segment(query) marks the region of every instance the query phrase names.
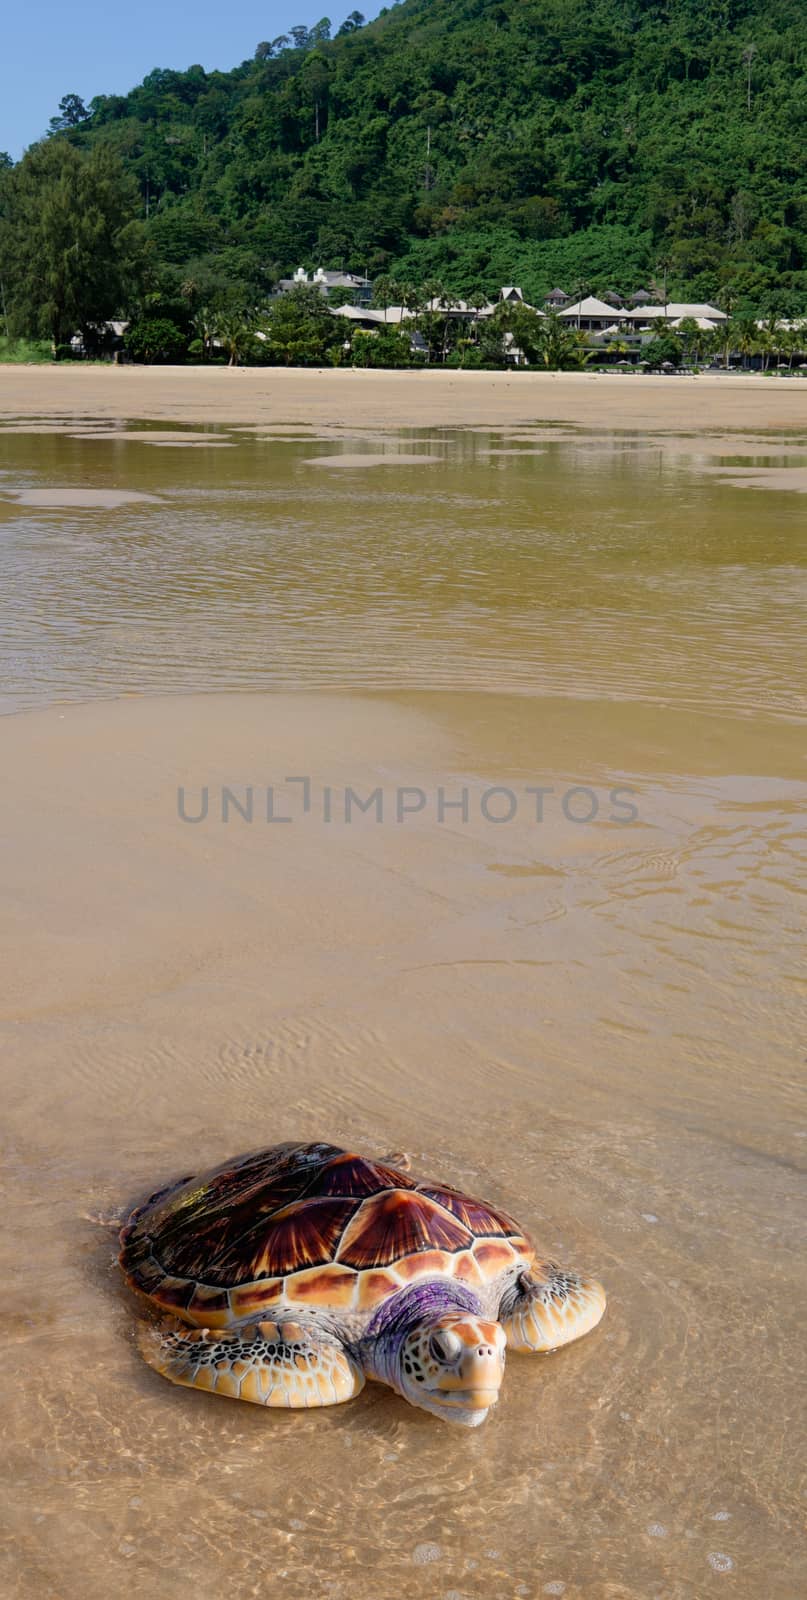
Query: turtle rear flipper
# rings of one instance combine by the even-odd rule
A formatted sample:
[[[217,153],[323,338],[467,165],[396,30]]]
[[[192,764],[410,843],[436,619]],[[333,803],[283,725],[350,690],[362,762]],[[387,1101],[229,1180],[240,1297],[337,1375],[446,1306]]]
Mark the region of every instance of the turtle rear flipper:
[[[402,1172],[407,1172],[411,1170],[412,1164],[412,1159],[408,1153],[401,1151],[392,1151],[382,1155],[379,1159],[382,1164]]]
[[[94,1211],[87,1211],[80,1214],[82,1220],[102,1229],[118,1234],[126,1219],[126,1213],[121,1207],[110,1212]]]
[[[339,1404],[356,1396],[364,1386],[365,1375],[345,1349],[335,1340],[316,1337],[292,1323],[262,1323],[229,1333],[204,1328],[177,1332],[167,1327],[141,1323],[138,1335],[140,1350],[148,1364],[172,1382],[270,1407],[301,1409]]]

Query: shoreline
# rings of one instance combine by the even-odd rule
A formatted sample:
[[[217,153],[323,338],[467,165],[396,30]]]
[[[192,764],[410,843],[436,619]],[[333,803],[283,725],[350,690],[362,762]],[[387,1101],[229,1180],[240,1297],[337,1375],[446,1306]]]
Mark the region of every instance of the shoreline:
[[[660,375],[618,375],[589,373],[484,373],[451,371],[397,372],[360,369],[145,367],[14,366],[0,365],[0,417],[51,419],[85,417],[217,423],[223,427],[304,426],[311,428],[384,430],[392,428],[489,427],[546,422],[654,432],[732,428],[760,431],[807,428],[807,379],[752,374]]]

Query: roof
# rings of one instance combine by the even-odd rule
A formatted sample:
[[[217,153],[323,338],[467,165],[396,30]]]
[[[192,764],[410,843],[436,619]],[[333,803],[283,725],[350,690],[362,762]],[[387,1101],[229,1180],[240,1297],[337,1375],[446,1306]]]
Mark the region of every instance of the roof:
[[[776,317],[774,320],[774,326],[776,331],[787,330],[803,331],[807,330],[807,318],[801,318],[789,319]],[[767,330],[770,326],[770,318],[761,318],[756,321],[757,327],[763,330]]]
[[[709,331],[713,330],[718,325],[714,320],[700,316],[694,318],[688,317],[680,317],[673,320],[671,324],[672,328],[679,328],[684,321],[694,321],[700,330]]]
[[[325,284],[329,287],[370,287],[370,280],[358,275],[341,271],[333,271],[317,268],[313,275],[312,282]]]
[[[605,317],[612,321],[614,314],[614,307],[593,296],[588,296],[572,305],[567,306],[560,313],[560,317],[569,318],[580,316],[585,317]]]
[[[426,309],[436,312],[445,311],[448,315],[455,314],[477,315],[476,308],[470,305],[467,301],[460,299],[453,300],[434,297],[427,304]],[[488,309],[487,304],[483,307],[479,307],[480,311]]]
[[[726,321],[726,314],[707,303],[690,303],[668,302],[666,306],[652,305],[630,311],[625,314],[630,320],[643,321],[659,318],[670,320],[691,317],[696,319],[700,317],[707,318],[714,322]]]
[[[555,298],[561,298],[568,301],[569,297],[565,291],[558,287],[554,287],[545,298],[548,300]]]
[[[350,321],[369,323],[373,325],[388,326],[398,325],[412,314],[405,307],[389,305],[385,310],[379,308],[359,307],[345,304],[341,306],[329,308],[333,315],[340,316]]]

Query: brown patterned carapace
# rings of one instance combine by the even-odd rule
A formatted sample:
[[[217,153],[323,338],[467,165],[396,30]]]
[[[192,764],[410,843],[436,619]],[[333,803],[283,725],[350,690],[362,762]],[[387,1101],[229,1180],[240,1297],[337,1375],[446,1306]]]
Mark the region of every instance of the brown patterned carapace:
[[[401,1171],[327,1144],[286,1145],[235,1160],[156,1195],[134,1213],[122,1236],[121,1265],[133,1286],[191,1321],[217,1326],[225,1324],[236,1299],[246,1312],[284,1297],[325,1303],[338,1287],[340,1303],[355,1295],[355,1304],[369,1305],[390,1292],[389,1269],[398,1270],[403,1283],[418,1275],[421,1266],[480,1283],[506,1260],[529,1262],[534,1254],[511,1217],[443,1185],[416,1182]]]

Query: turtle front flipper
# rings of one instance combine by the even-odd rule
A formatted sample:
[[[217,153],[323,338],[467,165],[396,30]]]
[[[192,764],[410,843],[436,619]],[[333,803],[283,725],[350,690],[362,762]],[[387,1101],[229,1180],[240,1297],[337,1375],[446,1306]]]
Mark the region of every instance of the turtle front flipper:
[[[562,1269],[555,1263],[547,1262],[522,1275],[502,1302],[499,1319],[506,1333],[508,1349],[524,1352],[549,1352],[584,1335],[598,1324],[605,1310],[607,1296],[598,1281]]]
[[[149,1365],[172,1382],[271,1407],[299,1409],[339,1404],[356,1396],[365,1384],[364,1374],[343,1346],[335,1340],[318,1337],[290,1322],[280,1324],[264,1322],[235,1331],[197,1329],[178,1332],[150,1324],[141,1324],[138,1339],[141,1352]]]

